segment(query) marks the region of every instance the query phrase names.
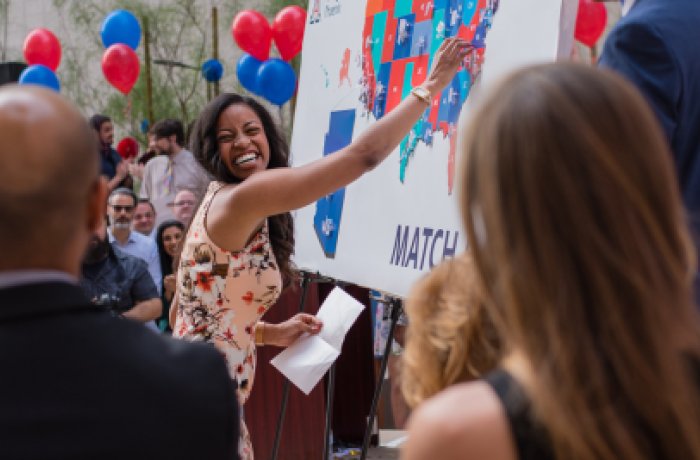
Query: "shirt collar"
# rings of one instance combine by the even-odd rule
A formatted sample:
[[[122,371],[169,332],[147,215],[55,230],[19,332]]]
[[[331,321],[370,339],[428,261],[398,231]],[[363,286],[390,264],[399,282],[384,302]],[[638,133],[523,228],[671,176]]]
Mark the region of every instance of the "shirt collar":
[[[134,238],[134,231],[130,229],[129,235],[127,239],[127,244],[130,243],[136,243],[136,238]],[[120,244],[113,235],[111,231],[112,230],[108,230],[108,234],[109,242],[112,243],[117,242],[117,244]]]
[[[622,3],[623,3],[622,8],[622,14],[623,16],[627,14],[629,12],[636,2],[636,0],[623,0]]]
[[[77,278],[65,272],[54,270],[29,269],[23,270],[0,272],[0,289],[20,286],[37,283],[56,282],[62,282],[72,284],[78,284]]]

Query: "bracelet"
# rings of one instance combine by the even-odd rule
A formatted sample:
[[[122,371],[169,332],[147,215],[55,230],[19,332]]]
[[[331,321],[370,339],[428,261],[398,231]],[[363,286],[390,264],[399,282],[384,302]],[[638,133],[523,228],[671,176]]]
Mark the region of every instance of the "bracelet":
[[[254,339],[255,345],[259,346],[263,346],[265,344],[264,339],[264,335],[265,323],[261,321],[258,321],[255,327],[255,335]]]

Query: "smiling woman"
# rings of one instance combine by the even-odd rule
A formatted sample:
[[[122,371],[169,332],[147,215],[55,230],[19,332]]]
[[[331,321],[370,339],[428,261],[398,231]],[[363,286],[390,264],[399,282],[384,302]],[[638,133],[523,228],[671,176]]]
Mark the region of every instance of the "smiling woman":
[[[333,154],[298,168],[289,168],[288,147],[268,111],[253,99],[235,94],[221,94],[205,108],[193,128],[191,150],[200,163],[215,179],[193,219],[184,243],[177,274],[177,292],[171,310],[173,336],[188,340],[212,342],[226,356],[231,376],[238,384],[239,400],[244,403],[251,391],[256,367],[255,345],[287,346],[304,333],[317,334],[323,325],[311,315],[299,314],[280,324],[263,323],[260,318],[276,301],[284,285],[294,280],[294,270],[290,259],[294,249],[293,222],[289,212],[306,205],[350,183],[385,159],[406,135],[424,112],[430,99],[412,94],[391,112],[363,133],[355,142]],[[431,72],[418,93],[429,96],[439,94],[455,76],[469,48],[464,40],[451,38],[444,41],[437,53]],[[242,423],[241,459],[253,459],[253,454],[246,428]]]

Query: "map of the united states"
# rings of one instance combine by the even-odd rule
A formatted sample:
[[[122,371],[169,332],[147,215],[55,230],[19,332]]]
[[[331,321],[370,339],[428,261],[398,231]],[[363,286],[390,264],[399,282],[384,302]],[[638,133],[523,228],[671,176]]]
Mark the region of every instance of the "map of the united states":
[[[432,104],[401,145],[400,180],[404,181],[406,169],[418,143],[432,144],[433,137],[437,131],[450,138],[447,178],[450,194],[453,187],[455,159],[455,138],[454,133],[462,104],[467,98],[473,83],[480,73],[485,53],[485,38],[498,7],[499,0],[367,0],[363,38],[362,69],[363,73],[361,101],[368,112],[378,119],[388,113],[410,94],[411,89],[423,82],[430,68],[434,54],[446,37],[459,36],[473,45],[474,50],[467,58],[464,71],[459,72],[449,87],[441,94],[435,96]]]
[[[379,119],[388,113],[410,94],[411,89],[424,81],[432,63],[433,56],[445,38],[456,36],[462,37],[475,48],[467,57],[464,68],[442,94],[435,95],[433,102],[400,146],[400,180],[404,182],[406,170],[419,142],[432,146],[433,137],[437,132],[449,138],[447,181],[448,191],[452,192],[454,175],[456,140],[455,131],[462,104],[467,98],[473,83],[480,73],[485,54],[485,38],[497,10],[499,0],[367,0],[362,40],[360,64],[362,68],[360,100],[366,115]],[[326,257],[335,257],[345,197],[344,188],[317,201],[314,219],[314,228]],[[331,111],[322,154],[329,155],[351,143],[356,118],[354,109]],[[353,86],[350,76],[351,51],[347,48],[342,55],[338,86]],[[314,0],[311,11],[310,24],[318,23],[321,16],[321,0]],[[323,68],[326,78],[326,88],[329,84],[327,70]]]

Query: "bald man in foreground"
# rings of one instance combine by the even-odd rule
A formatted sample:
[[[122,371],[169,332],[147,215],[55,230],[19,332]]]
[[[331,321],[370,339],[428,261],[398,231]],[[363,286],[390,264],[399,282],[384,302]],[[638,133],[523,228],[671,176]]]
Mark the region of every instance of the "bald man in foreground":
[[[58,94],[37,88],[4,86],[0,91],[0,275],[0,458],[45,459],[236,459],[239,419],[235,393],[222,358],[212,347],[165,339],[130,321],[114,318],[106,311],[90,305],[77,283],[83,255],[91,235],[104,220],[107,185],[99,176],[93,135],[79,112]]]

